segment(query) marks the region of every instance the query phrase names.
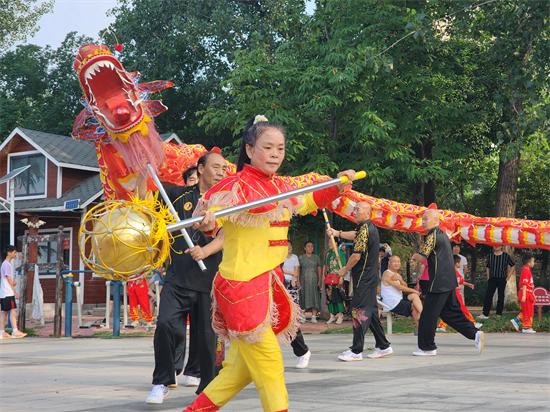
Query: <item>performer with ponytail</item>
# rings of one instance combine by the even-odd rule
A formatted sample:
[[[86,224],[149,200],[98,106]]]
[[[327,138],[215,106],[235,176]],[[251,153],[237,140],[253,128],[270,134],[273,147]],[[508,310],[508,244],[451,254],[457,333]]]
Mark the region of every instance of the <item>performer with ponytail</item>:
[[[194,215],[207,214],[200,224],[195,227],[212,236],[223,226],[225,237],[223,258],[213,282],[213,314],[212,321],[214,329],[221,337],[232,341],[220,374],[205,389],[186,411],[216,411],[250,383],[254,382],[259,393],[264,412],[288,411],[288,398],[283,374],[284,368],[279,342],[288,344],[295,337],[301,312],[284,287],[283,274],[279,266],[284,261],[287,254],[287,235],[290,218],[296,213],[305,214],[326,206],[341,195],[350,183],[340,185],[232,215],[216,220],[211,212],[292,190],[276,173],[285,157],[285,137],[283,128],[277,123],[268,121],[264,116],[256,116],[247,124],[242,140],[236,174],[228,177],[211,188],[198,203]],[[355,173],[349,170],[338,174],[353,180]]]

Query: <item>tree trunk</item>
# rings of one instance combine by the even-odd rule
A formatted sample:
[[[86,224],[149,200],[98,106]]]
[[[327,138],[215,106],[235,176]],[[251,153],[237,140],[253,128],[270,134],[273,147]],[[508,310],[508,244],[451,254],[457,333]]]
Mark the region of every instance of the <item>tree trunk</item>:
[[[500,161],[499,168],[495,206],[495,217],[506,217],[510,218],[515,217],[515,211],[517,198],[518,178],[519,171],[520,153],[516,157],[506,162]],[[505,306],[511,303],[518,302],[517,295],[516,271],[515,270],[507,284],[505,294]],[[502,249],[513,257],[513,248],[507,246]]]
[[[470,278],[470,282],[475,285],[475,283],[477,279],[477,270],[476,272],[477,266],[477,250],[475,246],[474,244],[474,246],[471,255],[471,261]]]
[[[542,253],[543,256],[540,274],[540,278],[541,286],[545,287],[548,290],[550,290],[550,279],[548,275],[548,271],[550,252],[549,250],[543,250]]]

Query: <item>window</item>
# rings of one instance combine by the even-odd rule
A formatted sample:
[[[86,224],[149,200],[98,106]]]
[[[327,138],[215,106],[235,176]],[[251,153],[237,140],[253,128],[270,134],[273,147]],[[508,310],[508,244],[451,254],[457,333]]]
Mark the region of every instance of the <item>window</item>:
[[[38,242],[38,250],[37,263],[57,263],[57,244],[56,240],[51,242]],[[46,278],[55,277],[56,271],[54,270],[46,271],[48,270],[40,270],[40,278]],[[70,267],[70,249],[62,249],[63,257],[63,262]],[[64,233],[65,237],[69,239],[71,234],[70,230],[65,230]],[[55,234],[52,232],[44,233],[44,231],[40,231],[39,234]]]
[[[31,167],[22,173],[15,177],[15,197],[19,197],[39,195],[45,195],[46,161],[45,156],[41,154],[28,154],[30,155],[15,156],[11,156],[10,161],[10,171],[27,165],[31,165]]]

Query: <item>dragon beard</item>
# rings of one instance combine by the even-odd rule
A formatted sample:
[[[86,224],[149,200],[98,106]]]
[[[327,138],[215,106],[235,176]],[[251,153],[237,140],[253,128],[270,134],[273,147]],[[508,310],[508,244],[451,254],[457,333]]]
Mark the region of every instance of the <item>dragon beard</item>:
[[[152,120],[146,123],[148,133],[145,135],[139,130],[130,134],[125,144],[118,139],[113,139],[111,143],[117,150],[126,164],[130,172],[146,176],[148,175],[147,163],[150,164],[158,175],[158,167],[164,163],[165,159],[165,154],[162,144],[162,140],[154,125],[154,121]]]

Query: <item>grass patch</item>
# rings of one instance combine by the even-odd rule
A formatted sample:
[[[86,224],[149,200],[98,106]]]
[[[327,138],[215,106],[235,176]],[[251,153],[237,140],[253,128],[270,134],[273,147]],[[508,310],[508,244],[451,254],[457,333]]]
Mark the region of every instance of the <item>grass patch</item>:
[[[512,314],[504,314],[499,318],[493,316],[488,319],[478,321],[483,323],[482,331],[491,333],[504,332],[517,332],[509,320],[514,319],[516,315]],[[416,332],[416,328],[412,319],[413,318],[398,318],[393,320],[392,325],[393,333],[412,333]],[[533,320],[533,329],[538,332],[550,332],[550,312],[543,314],[540,322],[538,319],[538,312],[535,312]],[[347,327],[328,329],[319,333],[323,334],[353,334],[353,329],[352,325]],[[447,325],[447,333],[457,333],[454,329]],[[386,322],[385,320],[381,322],[386,330]]]
[[[397,318],[392,320],[392,333],[416,333],[416,327],[412,318]],[[328,329],[319,333],[323,334],[353,334],[353,329],[352,325],[347,327]],[[382,324],[386,329],[386,320],[382,320]],[[371,334],[370,330],[366,334]]]
[[[36,333],[36,329],[38,328],[34,327],[36,328],[25,328],[25,333],[27,333],[27,337],[34,337],[38,336]],[[11,334],[13,333],[13,329],[9,328],[5,328],[6,332]]]
[[[144,331],[140,332],[136,332],[122,333],[117,337],[113,336],[112,331],[106,331],[104,332],[96,332],[92,335],[91,336],[100,338],[111,339],[116,339],[123,338],[126,336],[154,336],[154,331],[148,332]]]

